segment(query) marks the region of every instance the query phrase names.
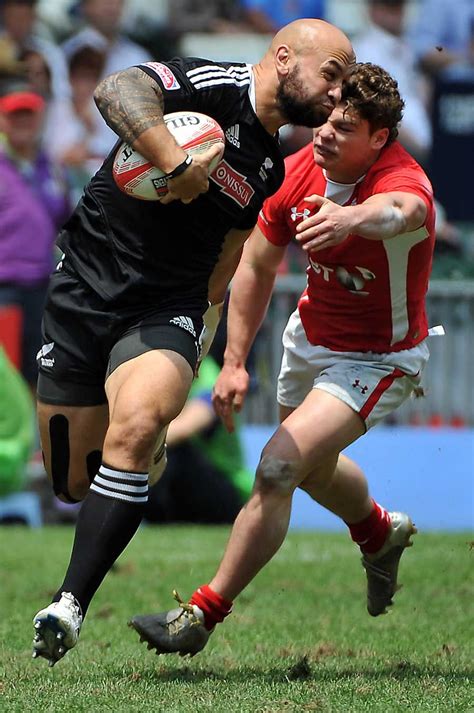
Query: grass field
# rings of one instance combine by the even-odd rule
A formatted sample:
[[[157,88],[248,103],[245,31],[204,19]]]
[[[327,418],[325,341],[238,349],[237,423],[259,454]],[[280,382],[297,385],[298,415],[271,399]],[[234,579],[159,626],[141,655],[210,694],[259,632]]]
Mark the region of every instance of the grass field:
[[[250,712],[307,711],[342,712],[387,711],[474,711],[474,592],[472,572],[474,557],[469,535],[418,534],[414,547],[403,556],[400,579],[405,585],[391,614],[373,619],[365,612],[365,578],[356,550],[345,535],[292,532],[277,557],[238,600],[233,616],[213,634],[207,648],[194,659],[157,656],[138,643],[138,637],[125,623],[131,614],[171,608],[171,591],[175,586],[184,598],[211,576],[228,535],[225,528],[142,528],[98,593],[84,625],[78,647],[50,670],[44,660],[31,661],[32,615],[49,600],[64,571],[73,535],[71,528],[46,528],[36,531],[14,527],[0,529],[1,678],[0,683],[0,711],[88,711]]]

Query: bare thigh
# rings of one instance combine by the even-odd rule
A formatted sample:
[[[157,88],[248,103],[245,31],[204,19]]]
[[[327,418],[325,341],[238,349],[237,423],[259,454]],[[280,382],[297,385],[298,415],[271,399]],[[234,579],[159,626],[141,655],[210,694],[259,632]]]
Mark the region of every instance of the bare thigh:
[[[120,365],[107,379],[106,388],[110,411],[110,424],[104,444],[104,460],[113,467],[136,472],[146,472],[158,435],[181,411],[186,401],[193,378],[193,371],[185,358],[176,352],[166,349],[149,351]]]
[[[291,464],[292,487],[297,487],[311,474],[319,471],[330,476],[334,471],[340,452],[358,438],[365,433],[364,423],[357,413],[345,403],[333,395],[318,389],[313,389],[300,406],[294,409],[281,406],[280,415],[284,420],[263,451],[262,458],[272,458],[279,462]]]
[[[100,462],[104,439],[108,424],[108,409],[107,404],[89,407],[59,406],[39,402],[37,407],[40,436],[46,470],[57,496],[63,501],[82,500],[86,494]]]

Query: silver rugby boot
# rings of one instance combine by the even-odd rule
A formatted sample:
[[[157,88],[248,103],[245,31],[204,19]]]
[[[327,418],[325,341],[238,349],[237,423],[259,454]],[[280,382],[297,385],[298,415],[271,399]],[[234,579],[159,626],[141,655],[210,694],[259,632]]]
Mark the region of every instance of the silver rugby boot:
[[[400,559],[406,547],[412,546],[411,536],[418,532],[409,515],[398,512],[390,512],[389,516],[391,521],[391,530],[383,546],[378,552],[372,554],[362,553],[362,564],[366,571],[367,581],[367,609],[370,615],[374,617],[387,612],[387,607],[393,606],[393,597],[401,585],[396,584]]]
[[[71,592],[62,592],[60,600],[51,604],[37,613],[33,620],[35,631],[33,643],[33,658],[42,657],[48,659],[50,668],[66,654],[68,650],[72,649],[77,643],[83,619],[81,607]]]

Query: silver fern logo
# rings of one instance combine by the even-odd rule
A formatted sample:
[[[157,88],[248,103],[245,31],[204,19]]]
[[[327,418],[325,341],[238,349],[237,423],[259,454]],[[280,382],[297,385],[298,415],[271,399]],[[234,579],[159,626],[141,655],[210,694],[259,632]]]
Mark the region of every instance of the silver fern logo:
[[[40,365],[44,367],[53,368],[55,361],[54,357],[46,357],[53,349],[56,343],[52,342],[42,346],[38,353],[36,358]]]

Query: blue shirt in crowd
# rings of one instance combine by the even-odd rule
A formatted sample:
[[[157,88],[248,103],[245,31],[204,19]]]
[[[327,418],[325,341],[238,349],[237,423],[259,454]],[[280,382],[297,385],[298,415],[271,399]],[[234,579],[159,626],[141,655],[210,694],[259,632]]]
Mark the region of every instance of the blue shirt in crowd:
[[[325,8],[325,0],[241,0],[241,6],[247,10],[258,10],[266,14],[273,23],[276,29],[279,29],[285,25],[295,20],[302,18],[324,18]]]
[[[456,0],[452,2],[445,0],[421,0],[417,8],[417,14],[413,24],[408,33],[408,39],[419,60],[427,53],[437,48],[444,49],[462,56],[460,63],[468,64],[474,32],[474,0]]]

